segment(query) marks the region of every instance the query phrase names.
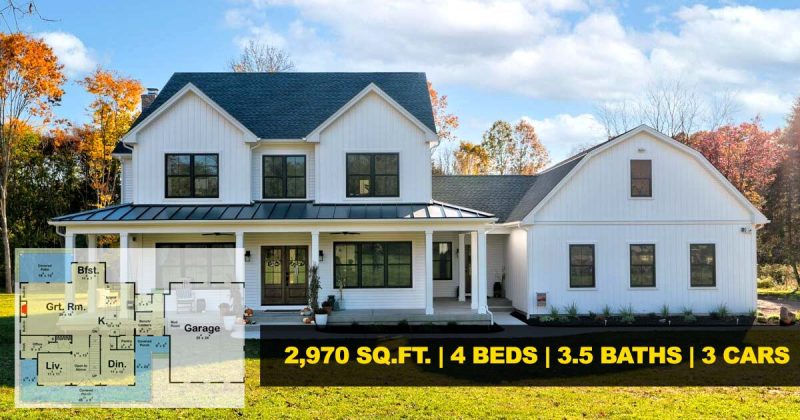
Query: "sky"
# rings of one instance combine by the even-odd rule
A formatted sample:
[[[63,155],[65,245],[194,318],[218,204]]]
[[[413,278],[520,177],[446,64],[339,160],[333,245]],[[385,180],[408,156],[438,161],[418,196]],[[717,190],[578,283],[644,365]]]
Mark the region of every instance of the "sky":
[[[449,110],[461,119],[456,136],[476,143],[494,120],[530,120],[555,162],[581,146],[602,140],[606,134],[596,115],[599,106],[639,99],[650,86],[665,81],[680,81],[709,103],[724,94],[734,106],[733,121],[745,121],[760,116],[768,129],[782,126],[794,100],[800,93],[800,3],[793,1],[687,1],[651,2],[628,0],[515,0],[493,1],[453,0],[411,0],[390,2],[355,0],[99,1],[36,0],[42,20],[28,16],[19,22],[19,29],[44,39],[60,58],[69,81],[56,115],[76,121],[88,121],[86,107],[91,100],[76,82],[99,66],[140,80],[145,87],[161,88],[174,71],[227,71],[227,64],[250,39],[281,47],[291,54],[297,71],[421,71],[448,100]]]

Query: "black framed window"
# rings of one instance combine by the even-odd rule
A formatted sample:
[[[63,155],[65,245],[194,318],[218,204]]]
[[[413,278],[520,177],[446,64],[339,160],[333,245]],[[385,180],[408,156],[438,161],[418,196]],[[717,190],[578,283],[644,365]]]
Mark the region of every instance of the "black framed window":
[[[334,284],[338,286],[342,280],[345,288],[412,288],[411,242],[343,242],[334,244]]]
[[[652,160],[631,160],[630,163],[631,187],[631,197],[652,197]]]
[[[716,267],[715,244],[690,244],[690,283],[691,287],[714,287],[716,284]]]
[[[630,287],[655,287],[656,283],[655,248],[655,244],[630,244]]]
[[[379,153],[375,154],[355,153],[346,155],[346,193],[348,197],[399,197],[399,153]]]
[[[569,261],[570,267],[569,288],[588,288],[595,287],[595,264],[594,245],[590,244],[571,244],[569,247]]]
[[[452,242],[433,242],[433,280],[452,280]]]
[[[219,198],[219,154],[165,154],[165,198]]]
[[[306,198],[306,157],[303,155],[263,155],[262,160],[263,188],[262,193],[262,197],[267,199],[278,198]]]

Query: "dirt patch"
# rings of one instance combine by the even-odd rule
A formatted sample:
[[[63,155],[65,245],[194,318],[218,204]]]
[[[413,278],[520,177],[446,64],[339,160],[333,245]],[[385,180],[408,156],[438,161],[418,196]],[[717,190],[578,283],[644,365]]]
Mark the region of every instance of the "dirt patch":
[[[784,306],[792,312],[800,311],[800,301],[774,297],[759,297],[757,306],[759,311],[768,317],[772,315],[780,316],[780,307]]]

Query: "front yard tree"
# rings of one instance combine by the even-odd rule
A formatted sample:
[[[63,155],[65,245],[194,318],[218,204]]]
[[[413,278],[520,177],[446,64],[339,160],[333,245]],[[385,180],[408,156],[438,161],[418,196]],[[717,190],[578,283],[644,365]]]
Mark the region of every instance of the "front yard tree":
[[[94,73],[86,77],[81,83],[94,98],[90,108],[93,123],[80,129],[82,140],[81,150],[86,163],[88,181],[96,194],[95,207],[106,207],[114,201],[117,191],[119,176],[118,164],[111,156],[113,149],[122,136],[127,132],[138,113],[138,106],[143,88],[139,81],[121,76],[115,73],[98,68]]]
[[[0,33],[0,217],[4,256],[5,280],[6,292],[14,291],[11,270],[11,254],[8,217],[9,182],[15,160],[13,156],[26,128],[34,116],[39,122],[48,122],[51,106],[59,102],[63,93],[62,86],[65,80],[61,66],[51,48],[43,41],[20,33],[8,34]]]
[[[512,136],[513,140],[510,169],[512,174],[529,175],[536,174],[550,163],[549,153],[539,139],[532,124],[528,121],[523,119],[518,122],[514,127]]]

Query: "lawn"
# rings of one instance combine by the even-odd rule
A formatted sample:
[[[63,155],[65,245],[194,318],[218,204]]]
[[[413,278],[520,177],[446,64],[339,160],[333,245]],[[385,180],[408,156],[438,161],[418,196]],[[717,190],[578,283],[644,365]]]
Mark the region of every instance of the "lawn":
[[[13,365],[13,298],[9,295],[0,295],[0,341],[4,357],[0,359],[0,416],[26,418],[141,418],[146,416],[162,418],[226,418],[287,417],[310,418],[373,417],[556,417],[560,418],[597,417],[689,417],[792,418],[800,409],[800,388],[762,388],[746,387],[724,388],[678,388],[632,387],[628,388],[570,387],[435,387],[408,387],[386,388],[356,387],[291,387],[269,388],[259,386],[258,346],[256,341],[247,342],[246,408],[239,410],[144,410],[76,409],[14,410]]]

